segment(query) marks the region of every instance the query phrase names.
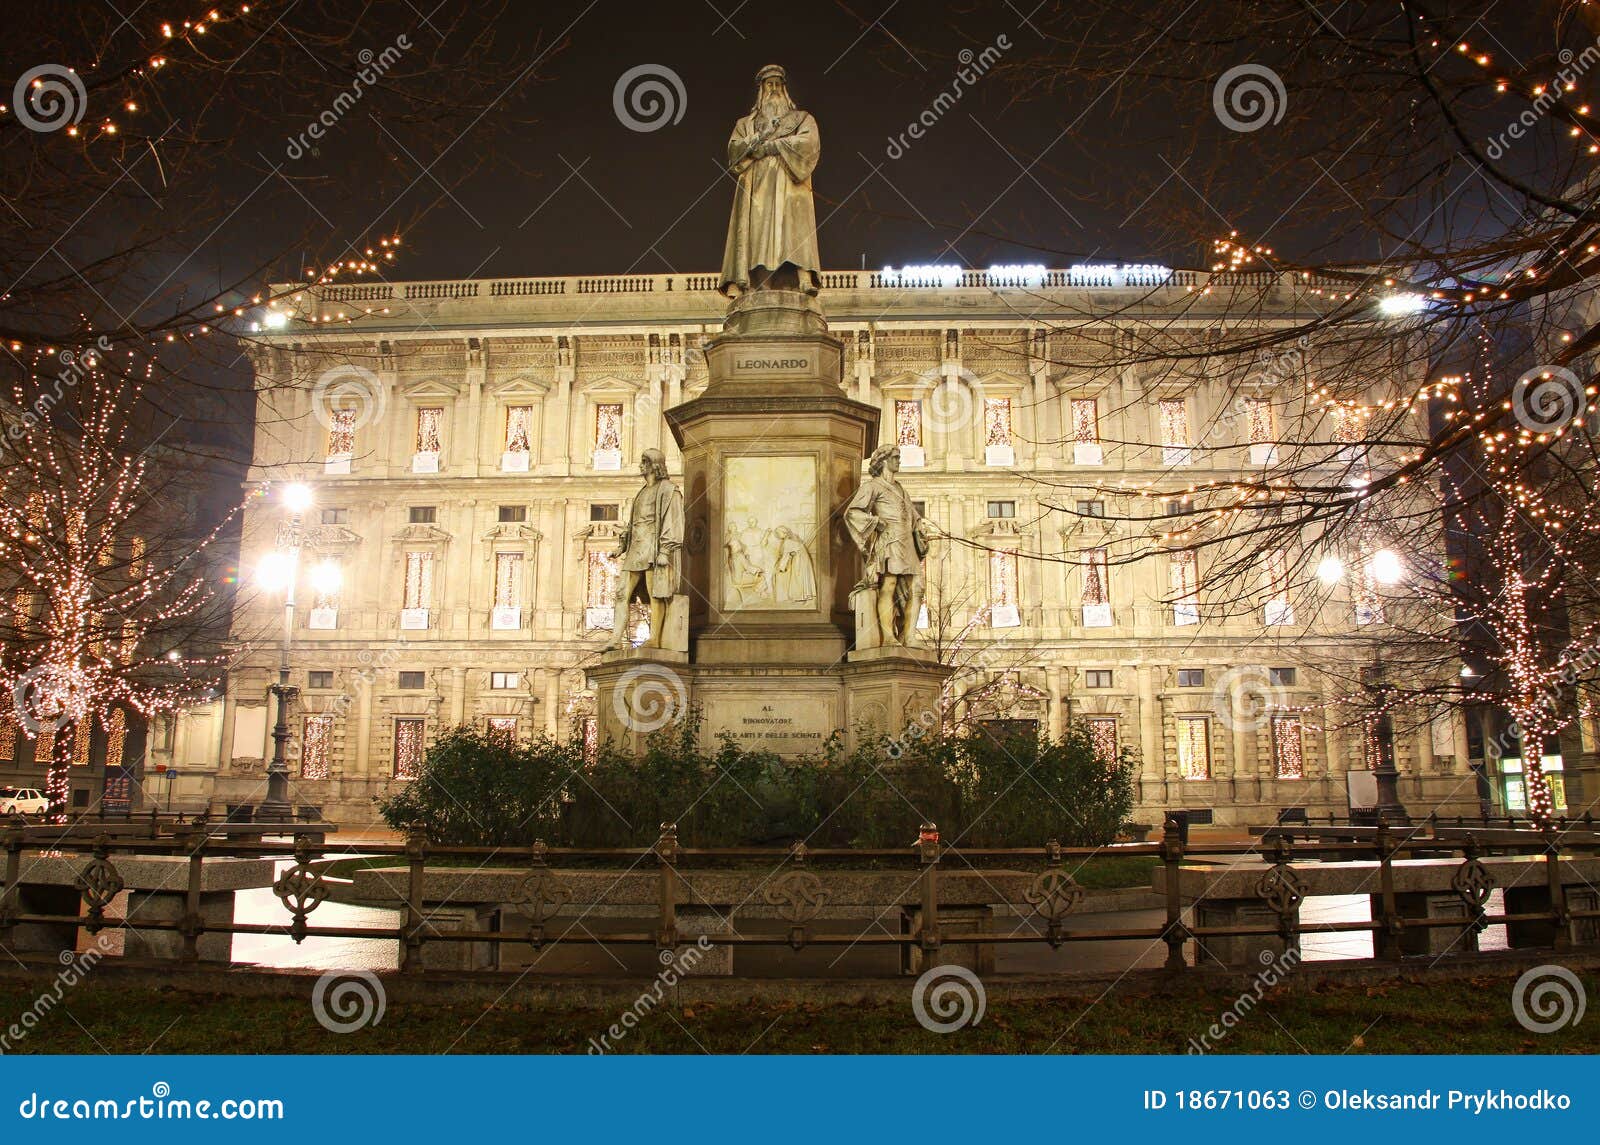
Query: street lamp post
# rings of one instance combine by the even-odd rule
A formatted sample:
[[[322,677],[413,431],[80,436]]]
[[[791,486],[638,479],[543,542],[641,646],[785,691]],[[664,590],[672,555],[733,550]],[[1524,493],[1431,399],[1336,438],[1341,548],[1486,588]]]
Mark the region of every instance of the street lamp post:
[[[284,609],[278,679],[269,689],[277,702],[276,721],[272,734],[274,745],[272,758],[267,770],[267,792],[256,817],[269,822],[285,823],[293,820],[293,810],[289,795],[287,753],[291,735],[288,720],[289,705],[299,691],[290,684],[290,653],[292,643],[296,585],[300,550],[303,539],[302,517],[311,504],[311,491],[306,485],[294,484],[284,490],[284,503],[290,517],[279,527],[277,549],[262,565],[261,578],[269,588],[280,582],[284,596]]]
[[[1408,814],[1398,795],[1398,773],[1395,763],[1393,724],[1390,710],[1394,686],[1384,679],[1383,666],[1376,662],[1363,670],[1363,684],[1373,697],[1374,712],[1364,732],[1373,739],[1367,750],[1376,783],[1378,816],[1392,824],[1408,823]]]

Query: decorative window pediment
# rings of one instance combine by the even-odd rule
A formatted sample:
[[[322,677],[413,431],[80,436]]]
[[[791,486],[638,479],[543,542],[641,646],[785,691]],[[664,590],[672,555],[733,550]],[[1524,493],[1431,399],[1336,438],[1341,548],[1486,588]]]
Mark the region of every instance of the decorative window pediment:
[[[405,543],[425,543],[448,544],[452,539],[451,534],[432,524],[409,524],[393,535],[393,541]]]
[[[518,402],[538,402],[548,396],[552,388],[550,383],[541,379],[524,375],[519,375],[512,378],[496,382],[485,388],[486,395],[495,400],[508,404],[518,404]]]
[[[590,522],[576,532],[573,536],[586,542],[593,543],[604,541],[614,541],[619,540],[623,526],[619,520],[610,522]]]
[[[497,523],[481,536],[483,541],[494,542],[519,541],[527,543],[536,543],[543,540],[543,535],[539,530],[525,524],[515,523]]]
[[[360,544],[363,538],[348,527],[340,525],[318,525],[310,527],[306,532],[305,545],[310,550],[348,548]]]
[[[436,378],[429,378],[404,384],[399,387],[399,395],[406,400],[420,403],[432,400],[449,401],[461,396],[464,391],[464,384]]]

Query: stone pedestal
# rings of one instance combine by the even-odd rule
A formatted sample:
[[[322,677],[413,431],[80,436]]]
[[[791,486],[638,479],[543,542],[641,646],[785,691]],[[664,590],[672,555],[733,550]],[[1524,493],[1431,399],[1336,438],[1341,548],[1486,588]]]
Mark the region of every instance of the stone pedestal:
[[[74,923],[22,923],[11,928],[9,935],[0,940],[0,951],[15,954],[46,954],[56,957],[76,949],[78,926]],[[77,917],[80,913],[81,899],[80,892],[71,886],[22,885],[17,888],[17,906],[20,913]]]
[[[176,960],[183,958],[184,936],[179,930],[148,929],[140,924],[148,922],[179,922],[187,913],[186,894],[182,891],[134,891],[129,892],[125,954],[129,958]],[[207,929],[196,942],[199,961],[231,963],[232,933],[211,931],[213,925],[230,925],[234,922],[235,894],[230,891],[201,893],[199,914]]]
[[[903,972],[917,976],[929,968],[940,966],[961,966],[980,975],[991,974],[995,971],[995,946],[987,943],[943,943],[929,954],[916,945],[903,946]],[[940,906],[938,913],[940,934],[993,934],[994,910],[988,906]],[[922,925],[923,911],[918,907],[903,908],[902,934],[916,934]]]
[[[1196,966],[1220,965],[1257,970],[1278,960],[1286,951],[1285,942],[1276,934],[1212,936],[1197,937]],[[1221,899],[1198,902],[1194,906],[1194,921],[1197,929],[1217,928],[1278,927],[1280,919],[1278,913],[1259,899],[1230,900]]]
[[[733,932],[733,927],[728,912],[709,907],[680,906],[675,914],[678,936],[691,940],[676,948],[672,966],[676,968],[681,976],[731,976],[734,971],[734,948],[726,945],[700,946],[692,940],[701,935],[725,935]]]
[[[495,944],[486,942],[430,942],[422,947],[422,966],[429,970],[468,970],[491,969],[496,965]],[[426,906],[424,913],[424,923],[430,935],[454,932],[484,932],[493,930],[497,908],[491,904],[465,904],[457,906]],[[404,946],[402,942],[401,955],[403,960]]]
[[[1455,954],[1476,952],[1478,948],[1478,932],[1466,927],[1470,917],[1466,904],[1453,892],[1415,892],[1395,895],[1396,910],[1402,919],[1450,919],[1458,924],[1454,926],[1406,927],[1399,936],[1399,954],[1405,956]],[[1385,958],[1384,937],[1381,932],[1375,935],[1375,954]],[[1378,917],[1381,909],[1381,896],[1371,896],[1373,917]]]

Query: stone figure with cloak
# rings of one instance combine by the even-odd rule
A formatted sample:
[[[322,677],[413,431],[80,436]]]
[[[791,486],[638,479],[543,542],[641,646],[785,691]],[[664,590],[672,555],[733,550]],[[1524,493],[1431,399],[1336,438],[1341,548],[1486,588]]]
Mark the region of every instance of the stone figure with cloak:
[[[788,93],[784,68],[771,64],[757,73],[757,101],[749,114],[737,121],[728,145],[728,170],[737,177],[737,188],[729,225],[719,287],[724,296],[735,297],[747,291],[767,289],[796,290],[815,295],[820,287],[820,268],[811,178],[821,152],[817,125],[811,114],[796,108]]]
[[[682,494],[668,476],[665,455],[657,448],[643,450],[639,470],[646,481],[633,500],[628,522],[620,534],[618,551],[619,575],[612,640],[609,647],[614,649],[628,646],[628,615],[634,599],[647,600],[650,610],[650,634],[646,645],[661,648],[668,604],[681,588],[681,553],[685,532],[685,518]]]
[[[922,519],[910,497],[896,477],[900,467],[900,453],[897,445],[884,445],[874,451],[869,462],[869,476],[861,484],[845,510],[845,525],[863,556],[863,575],[851,594],[871,593],[872,613],[876,621],[876,640],[869,647],[917,644],[915,627],[923,599],[923,565],[929,546]]]

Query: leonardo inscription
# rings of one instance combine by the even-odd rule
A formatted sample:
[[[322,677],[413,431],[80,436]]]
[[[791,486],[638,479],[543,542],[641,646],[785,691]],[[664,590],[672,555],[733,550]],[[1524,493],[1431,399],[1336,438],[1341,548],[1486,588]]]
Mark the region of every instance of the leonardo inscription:
[[[816,369],[812,355],[806,354],[747,353],[734,355],[732,364],[734,372],[812,371]]]

